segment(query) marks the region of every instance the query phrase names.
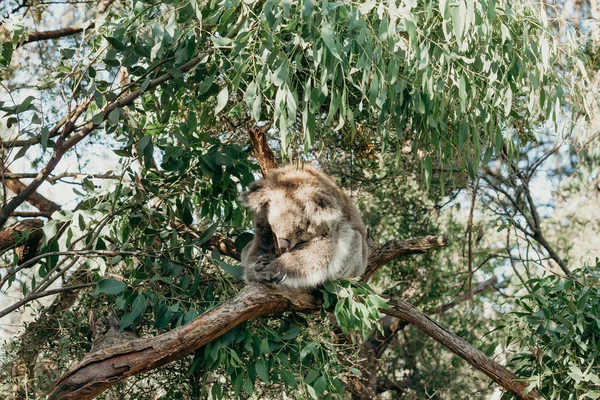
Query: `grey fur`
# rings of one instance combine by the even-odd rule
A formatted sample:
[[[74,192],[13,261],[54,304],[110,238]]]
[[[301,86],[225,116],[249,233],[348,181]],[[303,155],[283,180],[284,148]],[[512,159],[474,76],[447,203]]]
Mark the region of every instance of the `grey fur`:
[[[259,282],[283,285],[296,288],[315,287],[329,280],[360,277],[366,269],[368,255],[367,232],[357,208],[348,196],[324,173],[310,166],[299,167],[289,166],[271,171],[265,178],[253,183],[241,197],[245,204],[255,212],[255,238],[242,250],[242,264],[245,268],[247,282]],[[276,251],[275,239],[281,252],[279,256]]]

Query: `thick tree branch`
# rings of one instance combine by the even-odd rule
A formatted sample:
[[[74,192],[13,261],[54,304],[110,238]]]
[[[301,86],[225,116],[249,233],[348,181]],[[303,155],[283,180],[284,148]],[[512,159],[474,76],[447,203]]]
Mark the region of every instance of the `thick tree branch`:
[[[305,311],[317,308],[319,304],[316,298],[308,293],[300,292],[294,293],[287,290],[280,291],[263,285],[257,284],[245,286],[239,294],[225,303],[203,314],[192,322],[161,335],[151,338],[137,340],[90,354],[57,382],[55,390],[49,395],[48,400],[92,399],[119,381],[131,376],[151,370],[185,356],[215,339],[236,326],[248,320],[269,314],[292,310]]]
[[[75,110],[68,115],[62,133],[55,145],[53,154],[51,158],[44,168],[39,172],[37,176],[19,195],[15,197],[4,207],[0,211],[0,226],[3,226],[12,212],[36,191],[39,186],[45,181],[58,164],[64,154],[98,128],[101,124],[90,121],[85,123],[81,129],[75,130],[75,123],[78,118],[87,108],[93,99],[90,97],[77,106]],[[104,120],[108,119],[109,114],[115,109],[122,108],[131,104],[146,91],[138,89],[104,107],[101,111]],[[173,78],[170,73],[167,73],[151,81],[146,90],[151,90]],[[187,72],[199,64],[203,57],[198,56],[181,66],[179,70],[183,73]]]
[[[146,372],[173,361],[181,358],[220,336],[234,327],[247,320],[274,313],[286,311],[309,311],[318,307],[319,299],[307,292],[292,292],[258,284],[246,286],[239,294],[225,303],[205,313],[190,323],[174,330],[152,338],[136,340],[90,354],[58,381],[54,390],[48,399],[91,399],[121,380],[140,373]],[[409,322],[445,345],[486,374],[503,387],[522,397],[526,385],[518,381],[516,376],[489,358],[462,339],[454,335],[441,325],[407,303],[400,300],[393,300],[391,304],[393,308],[380,311]],[[542,399],[537,393],[531,391],[524,399]],[[419,240],[408,240],[408,246],[400,246],[397,242],[395,247],[409,247]],[[381,255],[375,255],[369,262],[379,262]],[[382,246],[388,248],[394,246]]]
[[[410,323],[443,345],[462,358],[475,368],[481,371],[505,389],[523,399],[528,400],[543,400],[542,396],[534,391],[524,394],[528,385],[511,372],[501,365],[488,357],[482,352],[474,347],[463,339],[457,336],[442,325],[405,301],[396,298],[389,301],[392,308],[380,310],[384,313],[401,319]]]
[[[262,285],[248,285],[239,294],[224,304],[204,314],[189,324],[177,329],[150,339],[144,339],[90,354],[77,366],[60,379],[50,399],[83,399],[92,398],[116,383],[130,376],[151,370],[157,367],[180,358],[206,344],[244,321],[273,313],[294,310],[305,311],[314,309],[318,305],[318,301],[313,295],[303,292],[291,293],[288,289],[281,293],[278,289]],[[382,250],[375,250],[370,258],[371,270],[374,271],[394,254],[398,257],[440,245],[446,241],[442,238],[427,237],[392,242],[382,246]]]

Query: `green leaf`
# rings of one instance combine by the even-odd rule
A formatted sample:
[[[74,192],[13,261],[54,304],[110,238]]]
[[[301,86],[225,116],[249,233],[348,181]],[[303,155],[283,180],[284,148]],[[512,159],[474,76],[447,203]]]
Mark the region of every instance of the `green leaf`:
[[[327,387],[327,381],[326,377],[322,376],[321,376],[314,382],[313,387],[317,396],[320,397],[325,391]]]
[[[101,293],[112,295],[115,295],[122,292],[127,286],[123,283],[114,279],[103,279],[97,283],[95,290],[91,295],[96,296]]]
[[[287,60],[284,59],[281,63],[279,67],[274,71],[273,76],[273,83],[274,85],[279,87],[285,83],[288,77],[289,73],[289,66]]]
[[[284,370],[280,370],[280,374],[282,378],[286,385],[293,389],[297,389],[298,385],[297,384],[296,378],[290,371]]]
[[[120,39],[119,39],[115,37],[107,36],[103,35],[106,40],[110,43],[110,45],[117,49],[121,51],[125,49],[125,47]]]
[[[120,119],[121,111],[120,109],[114,109],[109,113],[108,118],[109,125],[116,125]]]
[[[217,97],[217,105],[215,109],[215,115],[222,111],[223,109],[226,105],[228,101],[229,97],[229,91],[227,86],[225,86],[219,93]]]
[[[311,397],[312,398],[316,400],[318,397],[315,391],[311,386],[307,384],[306,387],[307,391]]]
[[[230,274],[239,281],[243,280],[244,272],[244,268],[242,267],[230,265],[226,263],[219,260],[213,260],[217,265]]]
[[[340,61],[342,60],[339,49],[334,37],[334,31],[329,23],[325,23],[321,30],[321,36],[325,44],[329,50],[333,55],[336,58]]]
[[[138,294],[132,304],[131,311],[130,313],[125,315],[121,320],[120,331],[122,331],[131,325],[137,317],[144,313],[145,309],[146,309],[148,300],[143,294]]]
[[[257,361],[255,365],[255,369],[258,376],[261,380],[267,384],[269,384],[269,378],[267,368],[265,361],[262,358],[258,360]]]
[[[213,223],[215,224],[210,225],[203,233],[197,241],[198,245],[200,245],[208,241],[214,234],[215,233],[218,226],[218,223]]]
[[[246,392],[248,396],[252,396],[254,388],[254,384],[253,383],[250,379],[249,377],[246,377],[243,384],[244,391]]]

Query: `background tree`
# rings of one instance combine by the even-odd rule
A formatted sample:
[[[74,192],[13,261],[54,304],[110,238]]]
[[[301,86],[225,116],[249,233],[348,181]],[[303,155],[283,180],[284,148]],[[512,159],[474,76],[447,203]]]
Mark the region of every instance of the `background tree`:
[[[2,197],[0,243],[2,254],[0,317],[6,334],[18,327],[2,351],[3,390],[13,398],[79,398],[95,395],[105,398],[278,398],[282,392],[296,398],[439,398],[495,396],[501,388],[524,398],[597,397],[596,346],[599,331],[595,316],[598,242],[592,239],[594,212],[576,213],[570,204],[593,211],[598,189],[597,90],[598,48],[592,20],[595,4],[573,6],[567,22],[555,5],[519,1],[358,3],[298,1],[26,2],[1,4],[3,41],[0,53],[2,80]],[[374,238],[366,284],[331,283],[317,293],[290,293],[240,283],[239,251],[251,238],[248,213],[236,199],[248,184],[279,163],[315,162],[347,189],[360,207]],[[586,244],[575,234],[587,232]]]

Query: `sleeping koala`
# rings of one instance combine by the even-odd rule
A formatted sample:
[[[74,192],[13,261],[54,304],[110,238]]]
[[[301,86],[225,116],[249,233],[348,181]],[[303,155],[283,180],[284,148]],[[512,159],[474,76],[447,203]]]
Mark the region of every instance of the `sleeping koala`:
[[[366,269],[368,254],[366,230],[357,208],[348,196],[324,173],[310,166],[299,167],[290,166],[270,171],[266,177],[252,184],[247,192],[243,193],[241,199],[255,214],[254,222],[255,238],[242,250],[242,264],[245,268],[246,281],[279,284],[294,288],[313,288],[327,281],[345,278],[360,277]]]

